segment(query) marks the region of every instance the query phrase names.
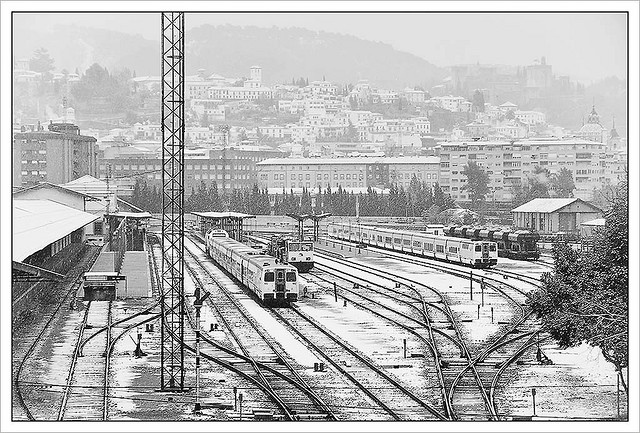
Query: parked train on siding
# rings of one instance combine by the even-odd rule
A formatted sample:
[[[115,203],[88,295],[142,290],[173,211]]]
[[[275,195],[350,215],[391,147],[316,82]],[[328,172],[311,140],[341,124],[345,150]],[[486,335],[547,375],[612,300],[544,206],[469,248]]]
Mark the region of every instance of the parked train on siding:
[[[440,235],[381,228],[370,226],[353,225],[341,223],[329,223],[328,228],[328,235],[336,238],[397,251],[405,252],[429,258],[433,258],[455,263],[460,263],[479,268],[494,266],[498,261],[497,246],[495,242],[458,239]]]
[[[270,242],[268,250],[269,254],[277,258],[282,263],[289,264],[297,268],[299,272],[307,272],[314,267],[313,242],[309,241],[298,241],[286,236],[274,236]]]
[[[285,305],[298,300],[299,294],[298,272],[296,268],[290,265],[278,263],[275,258],[264,254],[257,250],[242,243],[229,238],[227,232],[217,229],[213,229],[206,233],[206,252],[213,260],[253,293],[266,305]]]
[[[496,242],[498,249],[498,253],[499,257],[505,257],[520,260],[537,260],[541,256],[537,243],[540,239],[540,234],[527,230],[513,230],[497,228],[492,229],[463,226],[449,226],[444,229],[447,236],[477,240],[486,240]]]

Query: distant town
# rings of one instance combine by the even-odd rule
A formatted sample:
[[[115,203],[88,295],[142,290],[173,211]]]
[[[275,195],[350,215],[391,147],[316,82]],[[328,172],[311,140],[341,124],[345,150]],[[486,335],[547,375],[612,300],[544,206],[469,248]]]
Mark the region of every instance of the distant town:
[[[287,84],[263,83],[261,66],[251,66],[247,78],[229,78],[203,70],[186,78],[185,187],[188,208],[198,195],[215,188],[220,208],[249,212],[242,199],[232,200],[233,194],[254,189],[268,197],[272,208],[261,210],[274,213],[287,195],[308,196],[315,206],[325,206],[317,198],[330,191],[357,195],[415,193],[416,188],[435,189],[460,206],[493,210],[517,206],[536,197],[574,197],[597,203],[607,189],[624,178],[627,168],[627,140],[616,132],[615,119],[602,119],[595,102],[577,131],[548,123],[546,112],[522,109],[519,105],[531,106],[547,94],[576,95],[581,87],[564,76],[556,77],[543,57],[529,66],[507,70],[503,67],[477,64],[451,67],[451,75],[428,91],[418,86],[400,91],[378,88],[365,79],[346,85],[300,77]],[[52,64],[45,49],[38,51],[31,60],[15,61],[14,80],[17,94],[51,94],[62,95],[56,107],[37,107],[36,116],[26,106],[14,111],[14,188],[28,188],[43,182],[66,184],[87,175],[105,182],[117,196],[159,211],[161,201],[162,129],[159,120],[160,77],[112,73],[95,64],[83,74],[45,70]],[[91,113],[112,111],[113,95],[99,93],[110,83],[112,93],[123,93],[133,108],[117,121],[118,127],[101,127],[97,121],[80,121],[71,100]],[[417,217],[414,206],[394,211]],[[331,212],[356,213],[349,207]]]

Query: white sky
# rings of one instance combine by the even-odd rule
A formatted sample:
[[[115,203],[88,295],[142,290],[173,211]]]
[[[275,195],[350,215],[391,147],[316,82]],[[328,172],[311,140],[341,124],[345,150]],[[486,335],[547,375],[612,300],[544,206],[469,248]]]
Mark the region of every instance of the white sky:
[[[545,55],[557,75],[569,75],[574,79],[586,82],[595,81],[611,75],[626,79],[627,61],[627,31],[625,14],[601,13],[416,13],[322,13],[204,13],[187,13],[185,17],[187,29],[206,24],[217,25],[221,24],[288,27],[296,27],[348,34],[364,39],[389,43],[397,49],[417,55],[439,66],[466,63],[492,63],[516,65],[529,65],[537,58]],[[112,13],[81,14],[59,13],[36,16],[14,15],[14,25],[44,28],[51,28],[56,24],[73,24],[139,34],[148,39],[159,39],[159,18],[158,14]]]

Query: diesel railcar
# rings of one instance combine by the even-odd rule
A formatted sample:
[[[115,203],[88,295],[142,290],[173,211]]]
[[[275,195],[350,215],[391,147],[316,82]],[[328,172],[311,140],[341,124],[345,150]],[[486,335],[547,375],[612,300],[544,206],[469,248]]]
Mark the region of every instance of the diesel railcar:
[[[499,257],[504,257],[519,260],[536,260],[540,258],[540,253],[537,243],[540,239],[540,234],[527,230],[515,230],[496,228],[483,228],[464,226],[449,226],[444,229],[447,236],[477,240],[487,240],[497,243]]]
[[[297,241],[289,237],[277,236],[272,238],[269,247],[269,254],[277,258],[282,263],[289,264],[297,268],[299,272],[307,272],[314,267],[313,242],[309,241]]]
[[[298,300],[299,292],[298,272],[295,267],[282,263],[278,263],[274,257],[265,254],[240,242],[231,239],[225,231],[217,229],[212,229],[206,235],[206,252],[214,261],[254,294],[266,305],[285,305]]]
[[[352,225],[341,223],[329,223],[328,228],[329,236],[358,243],[412,254],[424,257],[438,259],[454,263],[459,263],[479,268],[486,268],[494,265],[498,262],[497,247],[495,242],[458,239],[439,235],[382,228],[372,226]]]

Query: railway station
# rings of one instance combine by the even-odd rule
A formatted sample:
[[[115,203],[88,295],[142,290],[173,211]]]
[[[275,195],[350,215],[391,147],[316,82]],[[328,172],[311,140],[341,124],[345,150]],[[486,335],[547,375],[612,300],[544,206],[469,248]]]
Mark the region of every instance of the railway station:
[[[13,421],[194,421],[215,422],[276,421],[316,422],[331,421],[429,422],[587,420],[628,420],[628,368],[616,370],[596,346],[563,347],[547,332],[530,307],[531,296],[557,267],[539,240],[562,230],[596,230],[604,225],[602,210],[579,199],[537,199],[513,209],[513,227],[435,224],[426,217],[361,216],[357,203],[355,215],[282,211],[282,215],[255,215],[230,211],[224,200],[212,210],[185,208],[184,136],[185,66],[184,12],[162,13],[162,167],[145,173],[147,179],[162,179],[161,211],[139,208],[118,197],[111,184],[87,175],[60,185],[45,182],[13,193],[12,298]],[[260,66],[252,66],[252,88],[259,89]]]

